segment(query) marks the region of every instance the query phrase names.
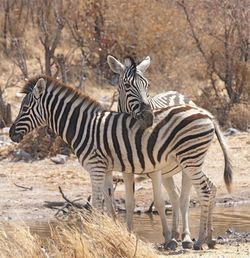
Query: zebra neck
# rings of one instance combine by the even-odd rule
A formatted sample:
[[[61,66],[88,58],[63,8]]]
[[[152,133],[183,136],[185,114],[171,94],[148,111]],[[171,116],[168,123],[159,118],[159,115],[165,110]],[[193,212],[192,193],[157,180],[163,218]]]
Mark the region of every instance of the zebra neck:
[[[74,149],[78,146],[81,140],[84,133],[89,130],[89,124],[91,124],[93,120],[95,120],[97,116],[102,109],[97,102],[94,101],[89,98],[78,94],[74,94],[74,92],[68,92],[66,88],[65,90],[55,91],[50,93],[45,100],[47,113],[47,123],[50,128],[67,143]]]

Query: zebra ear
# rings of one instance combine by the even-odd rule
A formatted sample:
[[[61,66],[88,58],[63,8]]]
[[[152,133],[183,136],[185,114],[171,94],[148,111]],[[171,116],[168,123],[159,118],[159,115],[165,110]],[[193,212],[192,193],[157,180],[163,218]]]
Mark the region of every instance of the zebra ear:
[[[121,74],[123,73],[125,69],[124,65],[115,58],[113,56],[109,55],[108,54],[107,61],[108,63],[110,68],[114,73]]]
[[[45,89],[46,85],[46,83],[44,79],[45,78],[40,78],[36,83],[33,89],[33,93],[36,98],[39,98],[41,94],[42,94]]]
[[[146,71],[150,64],[150,58],[148,55],[141,63],[137,65],[137,69],[143,73]]]

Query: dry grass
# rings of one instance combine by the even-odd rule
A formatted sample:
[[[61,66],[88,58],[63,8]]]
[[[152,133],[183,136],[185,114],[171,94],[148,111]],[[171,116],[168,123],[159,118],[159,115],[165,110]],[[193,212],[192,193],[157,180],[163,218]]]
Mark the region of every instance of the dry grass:
[[[13,257],[17,258],[52,257],[85,257],[83,258],[92,257],[147,257],[157,257],[158,255],[156,250],[155,250],[147,244],[136,238],[134,234],[129,234],[124,225],[117,221],[115,222],[110,218],[105,215],[95,212],[95,214],[84,216],[77,214],[77,218],[72,222],[61,222],[56,226],[51,228],[49,238],[45,239],[31,232],[28,226],[23,224],[18,226],[16,224],[8,227],[1,225],[0,234],[0,242],[1,258]]]
[[[243,131],[245,131],[249,128],[250,124],[250,109],[249,105],[241,104],[237,104],[239,105],[235,105],[230,111],[229,114],[229,118],[233,127],[237,128]]]

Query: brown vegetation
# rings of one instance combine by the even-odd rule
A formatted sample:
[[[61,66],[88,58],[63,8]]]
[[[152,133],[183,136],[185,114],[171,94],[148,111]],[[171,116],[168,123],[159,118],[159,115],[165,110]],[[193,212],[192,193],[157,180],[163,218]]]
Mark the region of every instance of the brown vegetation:
[[[9,87],[21,86],[25,79],[35,74],[44,73],[56,77],[89,93],[88,85],[95,85],[102,86],[108,83],[115,84],[117,80],[106,63],[106,58],[109,53],[121,59],[127,55],[133,55],[138,61],[150,54],[152,62],[148,75],[152,92],[157,93],[168,90],[177,90],[191,97],[197,104],[210,110],[218,119],[222,126],[232,125],[242,130],[248,129],[245,123],[246,119],[240,113],[236,120],[232,121],[238,105],[242,103],[248,108],[250,97],[249,36],[249,1],[234,1],[229,0],[217,1],[186,1],[182,0],[174,1],[155,1],[147,0],[127,1],[123,0],[118,3],[112,0],[62,1],[5,0],[0,3],[0,55],[2,60],[0,66],[1,71],[0,78],[4,107],[0,107],[0,117],[4,126],[10,124],[3,116],[8,100],[13,105],[13,96],[5,96],[5,92],[10,93]]]

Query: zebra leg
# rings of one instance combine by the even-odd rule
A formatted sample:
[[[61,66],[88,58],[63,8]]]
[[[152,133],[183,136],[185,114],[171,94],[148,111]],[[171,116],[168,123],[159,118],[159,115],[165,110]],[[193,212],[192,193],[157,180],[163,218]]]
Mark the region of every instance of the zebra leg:
[[[105,177],[104,192],[104,196],[105,204],[107,211],[108,215],[112,216],[113,218],[115,217],[114,194],[113,184],[112,171],[108,171],[110,172],[107,172]]]
[[[212,214],[214,206],[216,193],[217,189],[215,185],[209,180],[208,181],[211,191],[212,194],[209,208],[208,221],[208,236],[207,243],[209,248],[214,248],[215,244],[216,244],[216,240],[212,238],[213,229],[212,226]]]
[[[180,204],[179,200],[180,198],[179,194],[179,190],[176,186],[174,182],[173,177],[164,177],[163,175],[163,179],[162,182],[164,186],[168,193],[172,206],[173,211],[172,222],[172,238],[177,239],[178,239],[180,234],[179,233],[178,227],[179,225],[179,216]]]
[[[133,215],[135,206],[134,189],[134,175],[132,174],[123,173],[123,177],[125,186],[126,202],[126,217],[127,225],[129,232],[131,232],[133,228]]]
[[[191,234],[189,228],[188,213],[189,209],[190,197],[190,193],[192,185],[192,183],[190,179],[186,173],[182,173],[182,177],[181,194],[180,198],[182,221],[183,226],[181,240],[182,238],[182,247],[185,249],[192,249],[193,247],[193,242],[191,238]]]
[[[100,168],[97,169],[99,170],[91,169],[90,171],[90,175],[92,187],[92,206],[98,210],[102,210],[102,202],[104,189],[105,175],[105,170],[100,170]]]
[[[193,247],[193,242],[191,238],[191,234],[189,228],[189,216],[188,218],[189,213],[190,193],[192,185],[192,183],[190,179],[186,173],[182,173],[182,183],[180,201],[180,206],[182,217],[183,226],[182,241],[182,245],[184,249],[192,249]]]
[[[199,198],[201,208],[200,219],[200,227],[198,239],[194,244],[194,250],[198,250],[202,249],[202,245],[205,241],[207,236],[208,225],[208,221],[210,209],[210,204],[212,200],[213,196],[210,186],[208,177],[201,171],[197,172],[198,171],[189,171],[189,174],[186,172],[190,177],[197,193]],[[212,223],[212,213],[210,219]]]
[[[162,226],[163,230],[163,235],[165,239],[165,243],[168,245],[171,241],[171,233],[169,229],[168,229],[165,211],[165,203],[162,197],[161,185],[162,181],[161,171],[157,171],[155,172],[149,174],[149,175],[152,180],[153,191],[154,197],[154,203],[157,210],[161,219]],[[174,248],[175,247],[171,248],[174,249]]]

